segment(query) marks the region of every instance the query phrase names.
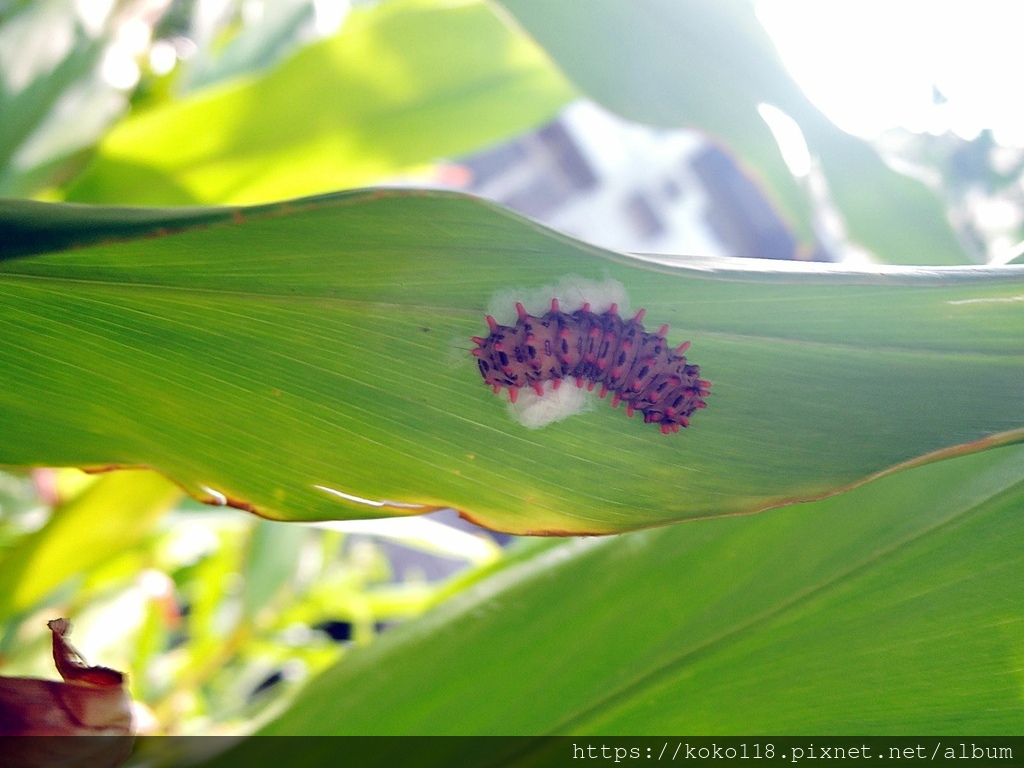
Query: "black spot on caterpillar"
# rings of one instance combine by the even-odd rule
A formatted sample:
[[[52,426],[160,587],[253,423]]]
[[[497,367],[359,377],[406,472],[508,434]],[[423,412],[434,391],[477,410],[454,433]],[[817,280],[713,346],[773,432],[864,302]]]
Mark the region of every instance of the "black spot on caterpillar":
[[[688,363],[684,353],[689,346],[689,341],[671,349],[665,341],[669,326],[663,325],[656,333],[647,333],[642,322],[646,310],[641,310],[631,320],[623,320],[617,313],[617,304],[600,314],[591,313],[589,304],[570,314],[561,311],[557,299],[552,299],[550,310],[541,317],[531,315],[517,302],[518,322],[513,326],[499,325],[490,314],[486,316],[490,331],[487,337],[472,337],[477,346],[472,351],[484,380],[497,394],[503,387],[508,388],[510,401],[515,403],[520,388],[529,386],[542,396],[543,382],[551,381],[554,388],[558,388],[563,378],[572,378],[580,388],[586,380],[588,391],[600,384],[600,398],[613,393],[612,406],[627,402],[627,417],[638,411],[644,414],[644,422],[658,424],[665,435],[689,425],[689,418],[695,410],[705,408],[710,382],[699,378],[699,366]]]

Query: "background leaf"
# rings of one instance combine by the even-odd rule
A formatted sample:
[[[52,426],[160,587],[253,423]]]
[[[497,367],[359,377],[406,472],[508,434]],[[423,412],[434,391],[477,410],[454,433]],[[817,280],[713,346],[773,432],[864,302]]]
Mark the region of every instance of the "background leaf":
[[[820,162],[832,199],[845,218],[850,237],[872,251],[883,262],[913,264],[955,264],[968,262],[937,196],[919,182],[890,170],[870,145],[839,130],[809,102],[785,70],[771,42],[746,0],[709,3],[692,0],[567,0],[539,4],[525,0],[501,0],[526,30],[545,48],[569,78],[589,96],[628,119],[670,128],[696,127],[723,141],[767,188],[773,200],[807,244],[814,230],[809,194],[790,174],[769,128],[757,112],[762,102],[777,107],[798,122],[812,155]]]
[[[129,118],[106,137],[93,164],[69,191],[66,199],[81,202],[162,205],[205,203],[253,203],[363,185],[414,170],[436,159],[461,154],[547,120],[574,94],[571,88],[528,37],[512,32],[481,2],[438,3],[422,0],[403,0],[354,9],[336,37],[307,47],[266,75],[235,80]]]
[[[26,3],[10,8],[3,8],[0,17],[0,69],[5,74],[0,80],[0,196],[27,195],[67,174],[72,156],[97,140],[107,125],[125,106],[125,97],[98,76],[98,70],[105,47],[109,41],[109,29],[88,29],[71,3],[59,0],[48,3]]]
[[[44,598],[71,578],[84,575],[95,566],[109,559],[112,555],[137,544],[150,533],[162,515],[182,498],[182,490],[157,473],[137,470],[112,473],[103,476],[72,500],[56,509],[47,524],[21,541],[18,547],[0,558],[0,621],[36,606]]]
[[[1024,612],[1018,596],[1024,584],[1024,556],[1017,545],[1024,530],[1024,447],[1009,447],[893,475],[838,497],[769,512],[754,518],[713,520],[544,548],[367,648],[355,652],[311,684],[286,713],[261,731],[265,734],[665,735],[670,734],[1015,734],[1024,713],[1020,665]]]
[[[973,450],[1020,438],[1024,426],[1024,351],[1020,343],[1022,271],[1017,267],[860,272],[810,265],[749,264],[726,259],[642,260],[588,248],[475,200],[444,193],[377,191],[298,201],[167,235],[0,261],[0,356],[9,384],[0,395],[0,463],[15,465],[147,465],[165,472],[197,496],[289,519],[387,515],[452,505],[491,527],[516,532],[614,532],[695,517],[742,513],[827,494],[929,453]],[[713,383],[709,406],[682,435],[667,436],[604,405],[534,432],[520,425],[482,383],[469,349],[490,301],[509,317],[515,288],[544,308],[553,295],[579,300],[587,282],[614,281],[634,306],[648,308],[648,324],[670,323],[670,342],[693,341],[692,358]],[[66,208],[54,204],[35,213],[60,221]],[[122,212],[110,209],[111,227]]]

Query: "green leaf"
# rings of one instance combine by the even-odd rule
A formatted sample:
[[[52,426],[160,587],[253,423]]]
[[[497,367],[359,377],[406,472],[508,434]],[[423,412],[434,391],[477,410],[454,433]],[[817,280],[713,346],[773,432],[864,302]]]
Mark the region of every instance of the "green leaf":
[[[188,92],[235,77],[269,69],[276,65],[299,46],[315,24],[316,11],[308,0],[285,0],[265,7],[261,13],[249,18],[244,16],[239,28],[232,28],[231,19],[227,18],[202,29],[197,35],[210,43],[197,45],[198,49],[182,68],[179,87]],[[218,39],[227,36],[226,44]]]
[[[870,144],[843,132],[822,117],[819,121],[808,118],[803,121],[806,136],[820,160],[822,171],[828,180],[831,199],[844,216],[850,238],[867,248],[887,263],[926,265],[968,263],[970,259],[949,223],[946,210],[940,197],[920,181],[893,171]]]
[[[0,261],[26,255],[35,254],[72,247],[78,247],[97,242],[131,238],[164,236],[176,230],[231,220],[232,210],[225,208],[202,207],[167,209],[153,208],[119,208],[115,213],[102,207],[76,204],[64,204],[59,209],[32,201],[11,199],[0,201],[0,232],[4,236],[0,242]]]
[[[289,526],[261,519],[252,532],[244,560],[244,578],[242,596],[243,615],[251,622],[258,617],[259,613],[274,601],[278,594],[295,576],[297,566],[301,560],[302,545],[309,539],[309,530],[301,526]]]
[[[743,519],[719,519],[601,539],[577,540],[541,552],[466,591],[420,619],[387,633],[374,645],[356,650],[312,683],[263,734],[667,735],[672,734],[1001,734],[1017,732],[1024,713],[1021,654],[1024,637],[1024,556],[1019,545],[1024,531],[1024,447],[1009,447],[893,475],[839,497]]]
[[[0,560],[0,621],[35,607],[37,603],[70,578],[83,575],[95,566],[108,560],[121,551],[137,545],[152,529],[161,516],[182,497],[182,490],[157,473],[136,470],[111,473],[103,476],[72,500],[56,509],[47,524],[21,541],[17,547]]]
[[[402,0],[354,9],[337,37],[310,46],[265,75],[218,86],[130,118],[112,131],[100,148],[97,160],[67,195],[75,201],[161,205],[201,202],[251,203],[363,185],[410,171],[439,158],[457,156],[490,142],[496,142],[549,119],[574,93],[541,51],[526,36],[512,32],[484,3],[471,0],[441,5],[431,0]]]
[[[440,192],[382,190],[303,200],[256,210],[219,211],[228,220],[173,232],[0,261],[0,430],[0,465],[147,465],[166,473],[195,495],[286,519],[384,516],[453,505],[486,525],[515,532],[608,533],[699,517],[745,513],[836,492],[905,463],[1017,441],[1024,435],[1024,303],[1024,269],[1017,267],[845,271],[837,267],[697,258],[644,260],[587,247],[480,201]],[[691,357],[712,384],[707,410],[696,413],[691,428],[669,437],[595,399],[593,409],[535,431],[524,428],[480,380],[468,337],[486,332],[485,311],[512,317],[515,297],[541,312],[553,296],[581,302],[594,287],[617,288],[623,314],[646,307],[648,329],[668,322],[670,343],[692,340]],[[31,240],[31,229],[80,213],[63,205],[19,204],[0,209],[0,243],[8,226]],[[137,227],[135,211],[107,209],[107,234],[122,220]],[[170,211],[168,220],[184,228],[181,212]]]
[[[88,31],[70,2],[27,3],[0,18],[0,69],[5,74],[0,79],[0,195],[9,196],[28,194],[54,181],[65,169],[69,156],[94,142],[112,118],[124,108],[124,97],[98,77],[97,71],[106,43],[106,32]],[[67,119],[72,112],[78,119]]]
[[[850,237],[870,249],[884,262],[913,264],[960,264],[968,261],[937,197],[919,182],[890,170],[870,145],[839,130],[809,102],[786,71],[771,42],[747,1],[705,2],[698,0],[565,0],[541,3],[524,0],[501,0],[527,31],[546,49],[570,79],[589,96],[628,119],[671,128],[695,127],[723,140],[764,185],[773,200],[808,245],[814,235],[809,194],[789,173],[770,130],[757,112],[760,104],[771,104],[788,114],[800,125],[812,155],[818,156],[832,198],[845,218]]]

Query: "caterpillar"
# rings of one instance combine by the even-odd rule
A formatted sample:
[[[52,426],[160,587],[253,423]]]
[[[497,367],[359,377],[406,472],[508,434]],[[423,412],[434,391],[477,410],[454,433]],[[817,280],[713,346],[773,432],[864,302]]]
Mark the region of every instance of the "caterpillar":
[[[689,341],[671,349],[666,342],[667,324],[654,333],[647,332],[642,323],[646,310],[642,309],[629,321],[618,316],[616,303],[600,314],[591,313],[589,302],[571,314],[562,312],[557,299],[552,299],[550,309],[541,317],[530,315],[520,302],[516,303],[518,319],[514,326],[502,326],[490,315],[485,316],[490,330],[487,337],[471,337],[477,346],[472,350],[485,383],[492,387],[495,394],[507,387],[511,403],[515,403],[520,389],[528,386],[542,396],[544,382],[550,381],[556,390],[564,378],[572,378],[579,388],[586,382],[588,391],[600,384],[599,397],[613,393],[612,406],[625,402],[627,417],[641,411],[646,423],[659,424],[663,434],[669,434],[689,425],[689,419],[695,410],[705,408],[711,382],[699,379],[699,366],[688,363],[683,353],[689,348]]]

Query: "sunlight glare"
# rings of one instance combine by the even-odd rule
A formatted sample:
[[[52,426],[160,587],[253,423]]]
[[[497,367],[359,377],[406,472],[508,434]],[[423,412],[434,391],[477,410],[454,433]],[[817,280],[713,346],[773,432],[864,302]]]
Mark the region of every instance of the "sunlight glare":
[[[811,171],[811,157],[802,132],[797,122],[788,114],[769,104],[761,104],[757,107],[759,113],[771,131],[778,145],[784,161],[793,175],[798,178],[806,177]]]
[[[1024,120],[1016,103],[1019,39],[1024,23],[1024,4],[983,0],[979,2],[935,2],[928,0],[836,0],[824,4],[818,0],[758,0],[755,11],[779,50],[783,62],[811,100],[844,130],[866,138],[875,138],[886,129],[901,126],[913,131],[939,133],[950,130],[969,140],[982,130],[991,127],[1002,144],[1024,144]],[[932,88],[942,95],[936,104]]]

